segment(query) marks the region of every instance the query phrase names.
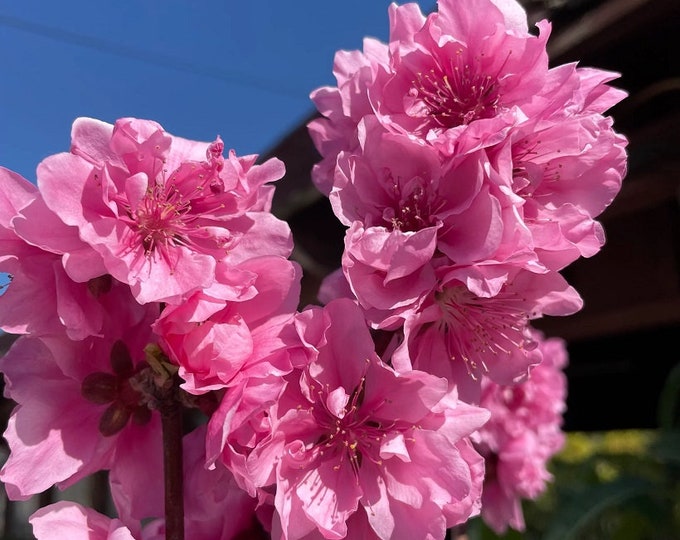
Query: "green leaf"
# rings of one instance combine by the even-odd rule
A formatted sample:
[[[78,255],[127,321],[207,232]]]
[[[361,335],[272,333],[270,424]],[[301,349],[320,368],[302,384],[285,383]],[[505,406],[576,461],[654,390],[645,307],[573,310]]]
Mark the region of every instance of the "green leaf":
[[[580,532],[586,527],[594,523],[603,511],[616,506],[626,500],[643,494],[654,487],[651,483],[637,478],[621,477],[609,483],[589,486],[581,492],[574,493],[572,497],[564,499],[560,508],[547,530],[543,540],[577,540],[581,537]]]

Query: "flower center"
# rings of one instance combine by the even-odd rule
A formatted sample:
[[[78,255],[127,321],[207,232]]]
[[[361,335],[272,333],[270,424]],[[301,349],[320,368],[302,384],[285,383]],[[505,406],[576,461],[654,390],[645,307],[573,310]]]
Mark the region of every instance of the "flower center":
[[[184,200],[179,190],[170,188],[166,190],[164,184],[156,184],[150,189],[139,206],[134,213],[134,223],[133,227],[137,232],[146,255],[160,248],[167,248],[171,246],[185,244],[191,232],[190,224],[192,220],[190,201]]]
[[[512,145],[513,172],[513,191],[524,198],[531,198],[539,185],[560,181],[562,176],[562,164],[550,158],[560,155],[560,148],[547,148],[542,142],[539,135],[525,137]]]
[[[224,185],[219,175],[224,165],[222,140],[218,138],[206,150],[207,160],[202,162],[187,161],[182,163],[165,179],[166,169],[159,175],[150,177],[146,192],[141,199],[133,203],[123,196],[117,200],[122,210],[120,217],[129,226],[130,234],[128,247],[132,252],[141,249],[146,257],[157,254],[172,266],[175,257],[171,253],[176,246],[187,246],[198,252],[207,253],[224,248],[231,239],[227,229],[217,235],[217,228],[208,226],[206,216],[212,216],[224,211]]]
[[[437,294],[436,299],[442,312],[442,316],[438,323],[440,331],[445,334],[451,360],[459,359],[463,361],[470,376],[476,381],[480,371],[484,373],[489,371],[483,359],[489,355],[509,355],[513,350],[529,348],[530,340],[524,335],[528,322],[528,317],[522,306],[522,299],[511,292],[502,291],[493,298],[479,298],[462,286],[448,288]]]
[[[418,72],[409,92],[409,97],[415,100],[418,109],[436,125],[447,129],[468,124],[476,119],[492,117],[496,114],[499,102],[499,86],[495,77],[477,72],[470,64],[462,62],[462,50],[459,50],[457,55],[451,59],[448,66],[444,67],[438,65],[427,72]]]
[[[383,219],[395,230],[416,232],[434,224],[435,220],[433,216],[437,209],[437,203],[436,198],[431,189],[425,189],[430,184],[418,176],[404,183],[395,180],[390,170],[386,169],[384,173],[384,183],[392,187],[394,205],[385,209],[383,213]]]
[[[364,457],[381,466],[383,461],[378,457],[379,444],[386,436],[385,427],[378,422],[370,418],[359,410],[364,397],[365,377],[362,377],[358,385],[352,393],[340,418],[325,408],[322,414],[317,417],[320,425],[325,429],[326,433],[317,443],[321,455],[329,451],[334,452],[338,459],[334,469],[339,470],[347,459],[357,479]],[[325,404],[325,399],[320,401]]]

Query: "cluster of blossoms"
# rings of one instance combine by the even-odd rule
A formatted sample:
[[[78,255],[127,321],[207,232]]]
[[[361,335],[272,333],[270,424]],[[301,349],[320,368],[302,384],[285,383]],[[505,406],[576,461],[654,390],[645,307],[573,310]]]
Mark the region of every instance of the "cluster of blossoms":
[[[64,501],[40,509],[30,518],[36,538],[231,540],[241,538],[312,540],[324,538],[443,539],[447,530],[479,515],[495,530],[524,529],[521,500],[537,498],[551,478],[546,465],[563,444],[561,425],[565,402],[566,344],[535,331],[530,321],[545,315],[570,315],[582,307],[580,296],[558,272],[578,258],[594,255],[605,242],[598,216],[617,195],[626,167],[625,138],[614,131],[606,111],[626,95],[608,84],[617,74],[570,65],[549,68],[546,47],[551,25],[543,20],[531,35],[523,9],[513,0],[441,0],[437,11],[425,17],[416,4],[391,5],[389,43],[366,38],[363,51],[337,52],[334,71],[339,86],[319,88],[311,96],[321,115],[308,126],[322,159],[313,169],[313,179],[347,229],[341,267],[323,282],[318,305],[299,306],[301,269],[290,257],[293,245],[289,225],[270,214],[274,183],[285,175],[282,161],[225,153],[222,141],[196,142],[173,136],[153,121],[125,118],[111,124],[83,117],[73,122],[70,151],[46,158],[37,168],[37,186],[7,169],[0,169],[0,270],[11,278],[0,298],[0,329],[20,336],[0,362],[7,397],[17,402],[4,435],[11,450],[0,477],[11,500],[26,499],[56,484],[61,490],[98,471],[107,471],[116,518]],[[173,420],[185,420],[176,447],[172,446]],[[180,457],[179,470],[172,470],[169,447]],[[167,494],[179,485],[179,501]]]
[[[437,12],[425,17],[414,3],[390,7],[390,41],[386,44],[366,38],[363,51],[337,52],[334,69],[339,86],[318,89],[311,96],[322,116],[310,124],[310,132],[323,159],[313,169],[313,181],[330,199],[336,217],[348,227],[341,268],[323,284],[323,299],[351,295],[362,306],[372,327],[398,333],[392,361],[397,370],[422,369],[457,383],[462,398],[477,403],[484,376],[501,385],[522,382],[541,360],[541,350],[530,331],[530,320],[546,315],[569,315],[582,308],[581,298],[558,272],[580,256],[593,256],[605,242],[602,226],[594,219],[608,206],[619,191],[626,164],[625,138],[612,130],[612,119],[602,114],[626,94],[605,84],[617,75],[569,64],[549,69],[546,47],[550,26],[546,20],[537,23],[538,35],[529,34],[525,12],[512,0],[440,1]]]
[[[12,279],[1,299],[0,328],[20,336],[0,362],[7,396],[17,403],[4,434],[11,452],[0,473],[9,498],[23,500],[54,485],[64,489],[96,471],[107,470],[111,493],[121,523],[135,535],[141,534],[141,521],[164,517],[163,414],[175,406],[211,415],[225,391],[251,375],[289,372],[292,368],[286,356],[273,354],[281,348],[279,335],[293,317],[299,301],[300,268],[288,258],[293,247],[289,227],[270,213],[274,182],[284,175],[284,165],[276,158],[256,165],[256,156],[223,155],[224,146],[219,137],[209,145],[169,135],[155,122],[124,117],[113,125],[81,117],[73,123],[70,152],[47,157],[37,168],[37,187],[9,170],[0,169],[2,255],[0,269]],[[240,489],[225,468],[205,472],[205,426],[183,438],[187,534],[193,538],[230,538],[253,525],[256,501]],[[90,519],[88,512],[59,507],[59,514]],[[237,510],[237,520],[223,518],[226,506]],[[194,500],[192,493],[208,494],[209,499]],[[37,523],[53,515],[40,511]]]

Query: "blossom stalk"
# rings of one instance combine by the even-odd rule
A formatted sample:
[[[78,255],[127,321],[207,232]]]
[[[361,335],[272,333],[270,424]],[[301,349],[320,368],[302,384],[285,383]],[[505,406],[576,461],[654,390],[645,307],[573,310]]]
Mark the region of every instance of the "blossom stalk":
[[[182,408],[180,402],[176,399],[179,385],[179,377],[175,374],[172,380],[173,384],[167,398],[163,400],[160,410],[163,439],[163,454],[164,472],[166,540],[184,540],[184,508],[183,485],[183,454],[182,439],[183,435],[182,420]]]

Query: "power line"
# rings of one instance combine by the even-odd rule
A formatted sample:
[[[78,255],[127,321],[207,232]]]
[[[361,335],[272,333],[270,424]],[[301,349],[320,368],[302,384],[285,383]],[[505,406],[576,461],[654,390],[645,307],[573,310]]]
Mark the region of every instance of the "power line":
[[[308,93],[296,89],[271,80],[255,77],[247,73],[225,70],[215,67],[202,65],[161,53],[147,51],[104,40],[98,38],[5,15],[0,15],[0,25],[56,41],[94,50],[105,53],[179,71],[190,73],[214,79],[232,84],[254,88],[282,96],[308,100]]]

